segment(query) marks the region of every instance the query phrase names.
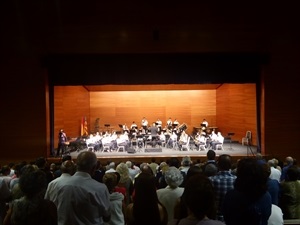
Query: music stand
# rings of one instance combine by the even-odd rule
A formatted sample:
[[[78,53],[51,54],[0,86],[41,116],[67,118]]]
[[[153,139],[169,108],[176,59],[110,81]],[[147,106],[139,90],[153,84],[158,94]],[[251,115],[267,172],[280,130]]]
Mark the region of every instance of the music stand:
[[[254,152],[252,150],[250,140],[247,142],[247,156],[249,156],[251,152],[252,156],[255,156]]]
[[[235,133],[231,132],[230,133],[229,131],[228,136],[230,139],[230,145],[229,149],[232,150],[233,150],[232,145],[231,147],[232,140],[231,136],[235,135]]]

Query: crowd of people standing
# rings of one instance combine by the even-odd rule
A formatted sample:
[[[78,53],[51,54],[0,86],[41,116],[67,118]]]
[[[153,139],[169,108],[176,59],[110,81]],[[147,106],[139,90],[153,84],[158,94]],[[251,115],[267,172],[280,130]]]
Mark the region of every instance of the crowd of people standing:
[[[285,162],[280,163],[275,158],[267,160],[259,154],[255,157],[242,157],[234,163],[230,155],[224,154],[217,156],[214,150],[209,150],[205,162],[193,161],[188,155],[182,158],[172,157],[159,162],[153,157],[150,162],[137,162],[127,161],[100,163],[93,151],[84,151],[79,154],[75,162],[69,155],[63,157],[61,163],[54,165],[48,165],[47,160],[41,157],[30,163],[23,162],[17,165],[5,166],[1,167],[0,186],[0,205],[1,219],[0,224],[9,225],[29,224],[33,225],[38,224],[85,224],[134,225],[139,224],[176,225],[236,225],[241,224],[250,225],[268,225],[283,224],[283,220],[290,219],[300,219],[300,170],[296,160],[289,156]]]

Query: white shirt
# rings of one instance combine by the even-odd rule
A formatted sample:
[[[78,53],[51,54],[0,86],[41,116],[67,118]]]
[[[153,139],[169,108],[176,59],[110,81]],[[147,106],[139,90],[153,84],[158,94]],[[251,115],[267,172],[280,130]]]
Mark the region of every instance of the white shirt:
[[[269,177],[272,179],[278,180],[278,182],[280,182],[281,172],[281,171],[277,169],[272,166],[273,167],[269,167],[271,168],[271,172]]]
[[[280,208],[277,206],[273,204],[272,203],[271,214],[268,220],[268,225],[282,225],[284,224],[283,215],[281,208]]]
[[[178,187],[174,189],[173,189],[168,186],[166,188],[158,189],[157,191],[157,195],[159,200],[166,208],[168,215],[168,221],[171,221],[174,217],[174,208],[177,202],[178,198],[180,198],[183,193],[184,189],[183,187]]]
[[[46,192],[44,198],[49,200],[53,201],[58,208],[57,210],[59,211],[59,202],[57,198],[57,192],[59,188],[60,187],[65,184],[66,180],[70,178],[72,176],[68,173],[62,173],[61,176],[53,180],[48,184]]]
[[[89,173],[83,172],[76,172],[73,176],[66,180],[65,184],[58,188],[57,193],[58,204],[60,209],[58,212],[58,225],[85,225],[104,224],[102,217],[105,216],[110,216],[111,203],[110,202],[110,195],[107,188],[104,184],[97,181],[92,178]]]

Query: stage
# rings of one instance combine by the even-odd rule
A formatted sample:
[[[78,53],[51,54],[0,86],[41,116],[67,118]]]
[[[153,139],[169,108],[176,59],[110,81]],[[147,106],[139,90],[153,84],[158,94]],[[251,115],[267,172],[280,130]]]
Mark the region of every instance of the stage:
[[[135,150],[133,151],[114,151],[110,152],[106,151],[102,152],[100,151],[96,151],[97,158],[103,163],[105,163],[108,161],[113,161],[118,162],[130,160],[136,162],[150,162],[152,157],[156,157],[157,163],[171,157],[176,157],[181,158],[185,156],[190,156],[194,160],[206,160],[206,156],[207,150],[202,150],[198,151],[192,144],[189,151],[186,150],[182,151],[177,148],[175,149],[171,148],[161,147],[152,148],[148,145],[147,148],[131,148],[128,150]],[[222,154],[227,154],[231,155],[234,160],[244,157],[249,156],[254,156],[257,152],[257,146],[247,146],[240,143],[223,143],[223,150],[215,150],[217,157]],[[87,151],[89,149],[83,149],[79,151],[74,151],[69,153],[75,161],[79,153],[83,151]],[[49,161],[55,162],[59,162],[61,158],[49,158]]]

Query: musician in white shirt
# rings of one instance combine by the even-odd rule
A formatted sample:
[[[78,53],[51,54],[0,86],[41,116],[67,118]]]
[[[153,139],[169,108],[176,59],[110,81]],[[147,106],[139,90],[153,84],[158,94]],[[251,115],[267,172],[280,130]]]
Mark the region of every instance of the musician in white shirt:
[[[175,143],[177,143],[177,139],[178,137],[175,131],[173,131],[171,136],[170,137],[168,141],[168,146],[172,146],[173,149],[175,147]]]
[[[167,120],[166,125],[167,123],[167,128],[171,129],[172,127],[172,121],[171,117]]]
[[[211,142],[212,149],[215,150],[216,150],[216,145],[219,144],[223,144],[224,140],[224,138],[221,133],[222,132],[218,132],[217,135],[216,139],[215,140]]]
[[[209,137],[206,142],[207,148],[211,147],[211,145],[213,141],[217,141],[217,133],[216,135],[215,131],[211,131],[213,132],[209,135]]]
[[[144,116],[141,122],[141,125],[142,127],[145,131],[146,134],[148,131],[148,121]]]
[[[208,121],[207,123],[206,119],[203,119],[202,123],[201,123],[206,129],[208,126]]]
[[[183,130],[180,136],[179,141],[179,146],[181,150],[181,146],[187,143],[188,139],[188,134]]]

